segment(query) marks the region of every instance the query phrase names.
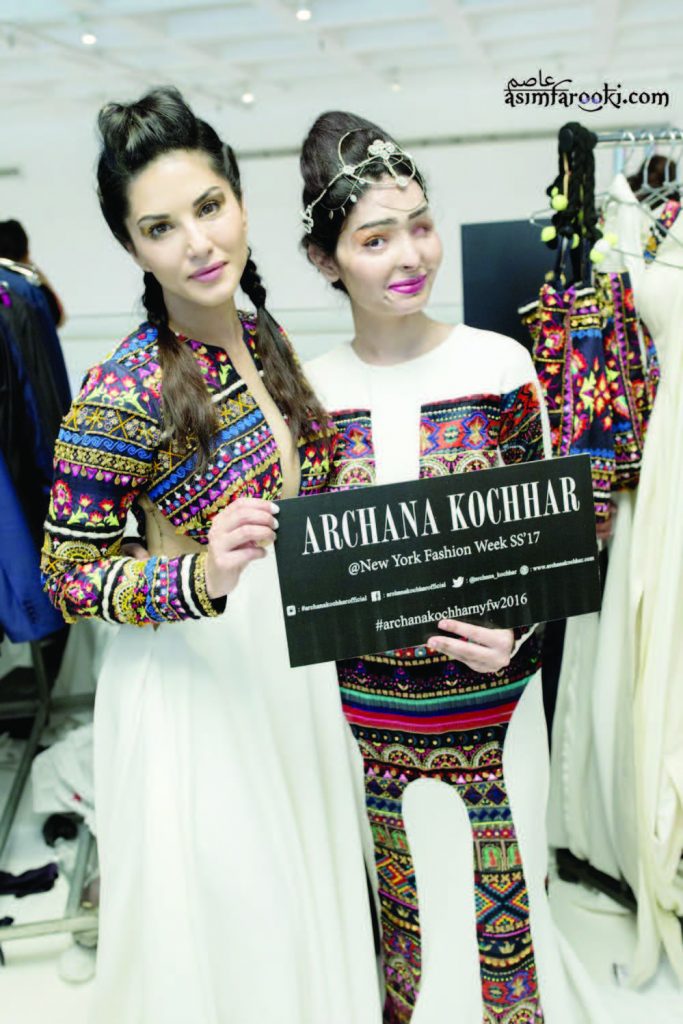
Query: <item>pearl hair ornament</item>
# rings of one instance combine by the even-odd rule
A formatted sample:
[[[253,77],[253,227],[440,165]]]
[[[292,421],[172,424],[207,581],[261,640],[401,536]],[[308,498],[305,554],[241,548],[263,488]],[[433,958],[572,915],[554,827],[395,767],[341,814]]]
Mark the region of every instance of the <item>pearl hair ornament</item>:
[[[362,172],[367,166],[378,161],[383,163],[387,173],[392,177],[394,184],[403,190],[418,174],[413,158],[392,141],[380,139],[375,140],[368,146],[366,158],[356,164],[347,164],[343,158],[342,149],[344,142],[352,133],[364,129],[352,129],[340,138],[337,149],[340,169],[323,189],[321,193],[302,211],[301,216],[306,235],[313,231],[313,210],[337,181],[344,177],[351,181],[350,193],[341,205],[333,208],[326,207],[330,220],[339,209],[346,217],[346,202],[356,203],[358,199],[355,190],[365,184],[378,185],[375,180],[363,176]],[[397,174],[395,167],[402,164],[407,165],[410,169],[409,175]]]

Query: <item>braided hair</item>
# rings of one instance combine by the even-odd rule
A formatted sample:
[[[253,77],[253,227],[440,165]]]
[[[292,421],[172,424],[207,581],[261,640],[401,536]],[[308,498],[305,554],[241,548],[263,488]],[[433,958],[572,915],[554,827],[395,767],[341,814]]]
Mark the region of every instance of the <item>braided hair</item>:
[[[296,360],[280,327],[266,307],[267,292],[250,252],[240,280],[240,287],[254,305],[257,315],[257,334],[259,350],[264,370],[264,382],[270,394],[276,397],[288,418],[291,433],[294,439],[305,436],[310,420],[327,431],[328,417]]]
[[[558,174],[546,190],[552,202],[555,196],[566,196],[566,206],[558,209],[550,220],[557,233],[545,243],[552,249],[560,248],[560,257],[565,246],[571,246],[574,275],[575,279],[586,277],[587,270],[587,253],[602,236],[598,223],[598,213],[595,206],[595,170],[594,149],[598,139],[595,134],[576,122],[569,122],[560,129],[558,140]],[[578,236],[578,245],[573,244]]]
[[[231,146],[224,144],[211,126],[196,117],[176,88],[168,87],[153,90],[133,104],[107,103],[98,114],[98,126],[102,143],[97,169],[98,195],[102,212],[112,233],[128,251],[132,247],[126,224],[129,208],[128,192],[132,179],[158,156],[178,150],[200,151],[208,156],[213,170],[227,181],[238,203],[243,200],[238,164]],[[145,272],[142,300],[150,323],[155,326],[163,381],[162,396],[164,426],[169,436],[182,445],[197,445],[200,469],[208,462],[220,421],[193,353],[171,330],[162,287],[152,273]],[[329,420],[305,377],[281,329],[266,308],[266,290],[250,254],[240,280],[241,288],[254,304],[257,314],[256,346],[263,366],[264,384],[286,418],[294,440],[306,437],[313,425],[325,426]]]

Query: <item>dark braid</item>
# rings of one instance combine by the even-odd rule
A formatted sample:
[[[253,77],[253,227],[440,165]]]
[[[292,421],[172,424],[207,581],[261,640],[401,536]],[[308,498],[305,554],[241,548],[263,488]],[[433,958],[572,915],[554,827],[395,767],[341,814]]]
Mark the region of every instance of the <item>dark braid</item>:
[[[597,140],[595,134],[576,122],[569,122],[560,130],[558,140],[558,175],[546,190],[551,199],[551,205],[556,195],[567,196],[565,209],[557,209],[551,220],[556,234],[545,243],[552,249],[560,248],[558,259],[568,246],[571,250],[574,279],[589,278],[588,252],[602,236],[598,223],[598,215],[595,205],[595,171],[594,150]]]
[[[146,272],[143,277],[144,289],[142,300],[150,323],[156,327],[160,367],[162,372],[162,402],[164,422],[171,429],[171,434],[186,442],[196,439],[198,447],[198,469],[204,469],[209,460],[214,436],[220,425],[214,405],[207,400],[207,388],[198,365],[190,349],[178,339],[170,328],[162,288],[153,274]],[[182,387],[164,387],[163,381],[183,381]]]
[[[239,285],[255,307],[257,314],[257,344],[264,371],[264,384],[271,395],[277,396],[281,410],[288,420],[291,433],[295,440],[304,435],[311,420],[321,426],[328,422],[328,417],[299,366],[295,364],[296,380],[294,385],[292,366],[293,353],[278,324],[266,308],[267,292],[250,252]]]

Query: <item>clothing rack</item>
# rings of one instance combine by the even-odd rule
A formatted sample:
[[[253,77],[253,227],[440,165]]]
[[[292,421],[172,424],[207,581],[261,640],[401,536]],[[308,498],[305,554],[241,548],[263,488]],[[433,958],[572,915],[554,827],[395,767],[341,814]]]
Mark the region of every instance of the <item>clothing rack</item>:
[[[638,908],[636,895],[623,877],[615,878],[593,866],[590,862],[575,856],[568,848],[557,848],[554,853],[559,877],[566,882],[583,883],[608,896],[631,912],[636,913]],[[671,127],[653,130],[642,128],[631,130],[596,132],[597,146],[615,147],[614,174],[623,171],[626,161],[626,153],[637,147],[649,147],[652,153],[657,143],[679,144],[683,145],[683,129]],[[683,929],[683,917],[678,917]],[[679,153],[683,157],[683,147]]]
[[[40,585],[38,562],[44,505],[47,511],[46,487],[51,479],[52,449],[59,423],[71,400],[68,378],[55,322],[38,277],[31,268],[0,257],[0,279],[7,302],[0,308],[0,339],[2,343],[2,399],[10,413],[1,421],[0,454],[0,491],[3,511],[2,562],[3,595],[8,594],[1,624],[11,643],[29,643],[32,668],[31,688],[25,698],[0,694],[0,719],[5,720],[28,719],[30,732],[0,813],[0,863],[6,854],[12,829],[44,730],[54,713],[92,706],[93,693],[54,698],[44,653],[64,627],[64,622],[49,602]],[[71,880],[65,918],[28,924],[11,924],[0,928],[0,941],[33,935],[96,930],[97,914],[84,915],[79,907],[93,843],[89,830],[81,825],[77,845],[76,866]]]
[[[53,714],[92,707],[94,696],[91,692],[55,698],[51,697],[43,650],[50,641],[50,637],[30,643],[31,658],[37,693],[33,698],[0,702],[0,715],[3,720],[33,717],[31,731],[17,769],[0,818],[0,863],[4,855],[24,790],[30,776],[31,764],[38,750],[41,735]],[[9,940],[63,933],[94,932],[97,928],[97,912],[82,912],[79,907],[94,843],[94,838],[85,824],[81,823],[77,840],[77,853],[64,917],[44,921],[0,926],[0,944]]]
[[[615,147],[613,171],[616,174],[624,170],[628,153],[637,147],[649,147],[653,152],[656,143],[683,143],[683,130],[673,127],[669,128],[660,128],[654,131],[643,128],[632,130],[597,132],[597,146]]]

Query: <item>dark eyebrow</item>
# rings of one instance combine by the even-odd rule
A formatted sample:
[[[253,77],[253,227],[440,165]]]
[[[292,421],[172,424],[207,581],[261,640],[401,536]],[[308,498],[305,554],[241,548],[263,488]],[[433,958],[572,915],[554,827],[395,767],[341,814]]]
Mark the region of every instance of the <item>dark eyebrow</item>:
[[[157,221],[170,219],[170,214],[160,213],[161,214],[150,215],[146,215],[138,219],[137,225],[140,226],[149,221]]]
[[[397,224],[398,222],[396,218],[387,218],[385,219],[369,222],[354,230],[359,231],[380,226],[388,226]],[[428,209],[428,204],[425,204],[408,215],[408,220],[413,220],[423,215]]]
[[[223,195],[222,189],[218,186],[212,186],[199,196],[193,203],[194,208],[201,206],[212,194],[217,193]],[[157,221],[170,219],[171,214],[165,213],[149,215],[142,216],[137,222],[137,225],[140,226],[149,221]]]
[[[212,186],[203,193],[194,201],[193,205],[196,207],[200,206],[212,195],[216,193],[222,195],[224,194],[222,189],[218,186]]]

